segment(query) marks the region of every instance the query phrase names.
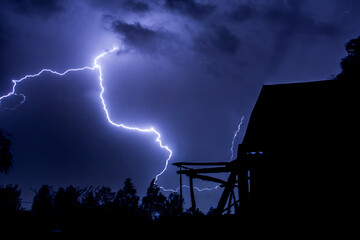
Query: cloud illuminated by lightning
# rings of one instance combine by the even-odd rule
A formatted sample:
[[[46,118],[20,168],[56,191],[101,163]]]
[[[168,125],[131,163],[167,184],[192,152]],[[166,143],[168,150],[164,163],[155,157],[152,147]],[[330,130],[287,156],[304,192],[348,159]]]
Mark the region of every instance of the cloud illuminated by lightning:
[[[39,73],[27,75],[17,80],[12,80],[13,85],[12,90],[7,94],[0,96],[0,107],[3,100],[11,96],[18,96],[23,97],[19,104],[12,108],[4,108],[7,109],[13,110],[17,107],[25,102],[26,98],[25,94],[20,94],[16,93],[16,88],[22,81],[40,76],[42,73],[49,72],[56,75],[63,76],[70,72],[80,71],[87,70],[98,71],[99,75],[98,78],[101,91],[99,96],[101,100],[103,108],[105,112],[108,122],[112,125],[116,127],[134,131],[145,133],[153,133],[156,137],[155,141],[159,144],[160,148],[166,150],[168,154],[168,156],[165,162],[165,166],[163,170],[155,176],[155,183],[158,179],[160,175],[161,176],[166,170],[173,153],[171,149],[167,146],[162,143],[161,139],[161,135],[158,131],[153,128],[140,128],[132,126],[128,126],[121,123],[117,123],[113,121],[110,117],[109,112],[103,97],[105,90],[103,85],[102,70],[101,65],[97,62],[108,54],[112,53],[119,50],[116,46],[112,49],[104,52],[99,55],[95,58],[93,62],[93,66],[87,66],[80,68],[74,68],[68,69],[62,73],[49,69],[42,69]]]

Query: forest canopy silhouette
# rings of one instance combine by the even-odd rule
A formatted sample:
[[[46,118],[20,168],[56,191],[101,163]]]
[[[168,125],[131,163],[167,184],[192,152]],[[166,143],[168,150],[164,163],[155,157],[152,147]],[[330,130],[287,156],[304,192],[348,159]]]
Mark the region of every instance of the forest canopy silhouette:
[[[0,195],[1,229],[15,229],[22,226],[21,222],[31,219],[32,223],[26,223],[28,230],[33,233],[66,234],[72,235],[76,232],[83,234],[98,234],[103,235],[117,231],[118,227],[124,228],[134,226],[150,226],[151,224],[164,218],[181,216],[181,214],[188,215],[191,213],[183,213],[183,208],[184,202],[178,193],[172,193],[167,197],[162,194],[159,187],[152,181],[145,196],[140,200],[137,191],[130,178],[126,178],[123,188],[115,192],[109,187],[105,186],[97,187],[92,186],[84,187],[77,187],[70,185],[65,187],[61,187],[56,190],[51,186],[45,184],[39,188],[34,190],[35,194],[30,211],[21,207],[21,191],[17,185],[12,185],[0,186]]]

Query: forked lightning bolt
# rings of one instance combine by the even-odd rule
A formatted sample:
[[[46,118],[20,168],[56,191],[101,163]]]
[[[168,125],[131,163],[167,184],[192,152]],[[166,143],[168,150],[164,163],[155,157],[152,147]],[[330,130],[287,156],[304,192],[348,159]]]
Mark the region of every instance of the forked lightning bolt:
[[[167,151],[168,155],[163,170],[155,176],[155,183],[158,179],[167,169],[168,165],[173,153],[171,149],[167,146],[162,143],[161,139],[161,135],[158,131],[153,128],[140,128],[132,126],[128,126],[121,123],[117,123],[112,120],[109,113],[108,109],[103,96],[105,91],[103,84],[102,71],[101,65],[99,65],[98,61],[105,56],[118,50],[116,47],[108,51],[103,52],[95,58],[93,62],[93,66],[87,66],[79,68],[71,68],[61,73],[50,69],[43,69],[39,72],[35,74],[30,74],[16,80],[12,80],[13,85],[12,90],[8,93],[0,97],[0,107],[3,99],[13,96],[21,96],[22,98],[19,104],[12,108],[4,108],[7,109],[13,110],[24,103],[27,97],[23,94],[16,92],[16,88],[19,84],[25,80],[37,77],[43,73],[48,72],[56,75],[63,76],[70,72],[73,72],[87,70],[98,71],[99,76],[98,77],[100,88],[101,90],[99,96],[105,113],[108,121],[110,124],[116,127],[139,132],[146,133],[151,133],[157,136],[155,140],[161,148]],[[238,128],[233,137],[231,149],[231,156],[229,161],[232,160],[234,154],[233,152],[234,142],[237,135],[240,130],[241,125],[244,117],[242,117],[241,121],[238,126]],[[220,187],[219,185],[211,188],[203,188],[193,187],[199,191],[208,191],[216,189]],[[160,186],[160,188],[164,191],[178,192],[180,188],[175,189],[166,189]],[[181,187],[185,187],[190,188],[186,184]]]
[[[241,129],[241,126],[243,122],[244,116],[241,119],[239,125],[238,123],[238,127],[234,134],[232,141],[231,148],[230,147],[231,155],[229,161],[229,163],[232,159],[233,161],[234,155],[234,148],[233,150],[234,146],[235,140],[237,136],[237,135]]]
[[[108,122],[112,125],[116,127],[139,132],[146,133],[153,133],[156,137],[155,141],[159,144],[160,147],[168,152],[168,156],[165,162],[165,166],[163,170],[155,176],[155,183],[158,179],[160,175],[161,176],[166,170],[173,153],[171,149],[167,146],[162,144],[160,133],[153,128],[140,128],[132,126],[128,126],[121,123],[117,123],[111,120],[107,106],[103,97],[105,90],[103,85],[102,70],[101,65],[99,65],[98,61],[105,56],[110,53],[112,53],[118,50],[115,46],[112,50],[103,52],[94,59],[93,66],[87,66],[80,68],[72,68],[65,71],[61,73],[50,69],[43,69],[39,72],[35,74],[27,75],[17,80],[12,80],[13,85],[12,87],[12,91],[0,97],[0,105],[1,107],[2,100],[7,98],[11,96],[20,96],[23,98],[18,105],[13,108],[6,108],[9,109],[14,109],[25,102],[26,98],[25,94],[20,94],[16,93],[16,88],[22,81],[40,76],[42,73],[47,72],[61,76],[63,76],[70,72],[89,70],[96,71],[97,69],[99,75],[98,78],[101,91],[99,96],[101,100],[103,108],[105,112]]]

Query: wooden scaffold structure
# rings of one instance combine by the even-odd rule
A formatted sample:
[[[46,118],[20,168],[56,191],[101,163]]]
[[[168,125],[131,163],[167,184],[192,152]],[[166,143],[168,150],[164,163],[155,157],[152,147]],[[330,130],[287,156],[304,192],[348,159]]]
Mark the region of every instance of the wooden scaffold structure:
[[[193,182],[194,179],[198,179],[216,183],[224,189],[217,206],[215,213],[217,215],[221,215],[226,211],[229,215],[233,207],[235,215],[246,212],[250,209],[251,201],[255,196],[254,194],[256,186],[255,176],[257,162],[261,161],[263,155],[262,151],[246,147],[240,144],[238,150],[238,158],[229,162],[177,162],[172,164],[180,168],[179,169],[176,174],[180,174],[180,194],[182,200],[182,175],[186,175],[189,179],[191,203],[191,209],[194,214],[196,211],[196,205]],[[218,173],[228,173],[228,179],[225,180],[209,175]],[[252,190],[250,193],[250,183]]]

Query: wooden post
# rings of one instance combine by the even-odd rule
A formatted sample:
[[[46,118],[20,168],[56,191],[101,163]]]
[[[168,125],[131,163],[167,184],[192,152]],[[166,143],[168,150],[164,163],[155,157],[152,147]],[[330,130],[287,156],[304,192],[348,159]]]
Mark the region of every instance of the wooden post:
[[[190,185],[190,193],[191,197],[192,209],[193,214],[195,214],[196,209],[196,205],[194,193],[193,184],[193,179],[192,175],[189,175]]]
[[[249,194],[248,175],[249,169],[246,164],[244,164],[240,166],[238,178],[239,201],[240,203],[240,214],[243,216],[247,216],[248,213],[249,215]]]
[[[241,206],[240,195],[242,194],[242,190],[240,186],[241,186],[240,172],[238,172],[237,177],[238,198],[239,202],[238,200],[237,210],[236,214],[239,215],[241,214]]]
[[[217,215],[221,215],[229,198],[230,194],[233,190],[236,180],[236,172],[231,172],[226,185],[225,186],[223,193],[220,199],[217,207],[216,212]]]
[[[228,203],[227,214],[230,215],[231,211],[232,203],[233,195],[233,191],[231,191],[230,194],[228,201]]]
[[[180,175],[179,173],[180,177],[180,207],[181,213],[183,212],[182,205],[183,205],[183,201],[182,186],[182,177],[181,170],[182,172],[182,168],[180,165]]]
[[[235,215],[239,215],[239,212],[238,203],[236,199],[235,193],[236,192],[232,191],[233,202],[234,210]]]

